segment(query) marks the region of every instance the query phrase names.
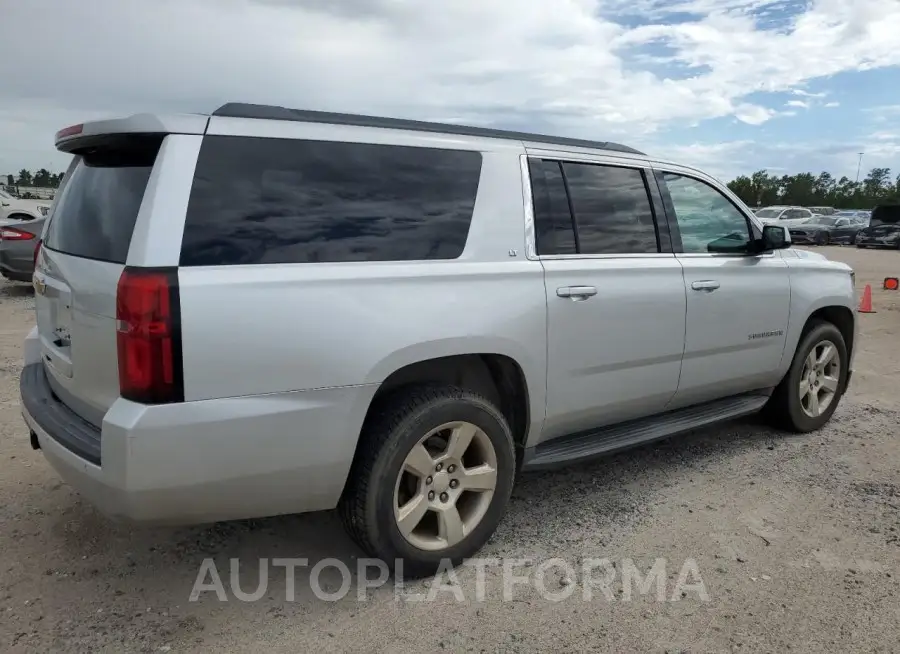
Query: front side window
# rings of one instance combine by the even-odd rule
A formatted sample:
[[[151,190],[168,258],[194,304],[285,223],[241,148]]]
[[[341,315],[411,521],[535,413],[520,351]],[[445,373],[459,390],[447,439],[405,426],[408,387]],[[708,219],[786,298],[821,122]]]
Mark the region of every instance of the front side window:
[[[660,252],[652,207],[642,171],[638,169],[579,163],[563,163],[563,169],[577,228],[579,253],[588,254],[639,254]]]
[[[681,236],[683,251],[687,253],[708,253],[710,243],[724,239],[749,245],[750,233],[748,222],[743,214],[720,192],[711,186],[696,179],[673,173],[666,172],[663,176],[672,200],[676,220]]]

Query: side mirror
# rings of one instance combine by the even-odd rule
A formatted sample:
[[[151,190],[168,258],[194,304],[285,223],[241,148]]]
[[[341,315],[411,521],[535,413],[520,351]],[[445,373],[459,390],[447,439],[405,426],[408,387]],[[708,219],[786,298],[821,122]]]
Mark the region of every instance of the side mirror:
[[[780,249],[791,248],[791,242],[789,230],[787,227],[780,225],[764,225],[762,229],[762,237],[758,243],[758,251],[762,252]]]

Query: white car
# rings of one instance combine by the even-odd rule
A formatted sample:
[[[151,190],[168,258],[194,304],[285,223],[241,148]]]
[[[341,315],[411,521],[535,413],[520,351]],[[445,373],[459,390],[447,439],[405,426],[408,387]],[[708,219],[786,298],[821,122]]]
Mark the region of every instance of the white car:
[[[10,224],[24,221],[28,221],[44,217],[48,215],[51,204],[51,200],[41,200],[19,199],[0,189],[0,225]]]
[[[780,206],[776,205],[762,208],[754,211],[755,215],[764,223],[773,224],[777,223],[788,227],[802,224],[807,220],[817,215],[809,209],[803,207],[791,206]]]

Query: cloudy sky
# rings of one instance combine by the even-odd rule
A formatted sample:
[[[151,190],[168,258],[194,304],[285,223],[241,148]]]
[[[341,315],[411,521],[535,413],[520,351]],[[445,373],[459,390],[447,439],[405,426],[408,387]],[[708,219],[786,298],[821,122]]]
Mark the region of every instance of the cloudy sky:
[[[140,112],[207,112],[230,100],[475,124],[625,142],[657,155],[699,165],[723,178],[764,168],[777,173],[824,170],[855,177],[858,153],[865,152],[862,169],[885,165],[900,171],[900,0],[79,0],[4,1],[0,29],[0,173],[39,168],[63,169],[68,159],[53,150],[52,135],[60,127],[87,119]]]

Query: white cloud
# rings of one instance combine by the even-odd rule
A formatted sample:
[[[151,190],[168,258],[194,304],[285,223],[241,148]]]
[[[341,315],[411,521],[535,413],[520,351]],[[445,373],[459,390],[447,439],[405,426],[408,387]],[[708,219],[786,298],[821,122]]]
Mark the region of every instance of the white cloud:
[[[833,102],[828,102],[823,105],[824,107],[829,108],[835,108],[840,106],[840,103],[835,101],[831,101]]]
[[[900,3],[895,0],[812,0],[800,15],[778,30],[762,29],[750,9],[768,9],[770,17],[783,5],[773,0],[437,0],[179,0],[30,0],[5,3],[0,28],[0,61],[20,61],[23,52],[35,52],[35,34],[21,25],[40,25],[40,50],[29,58],[28,74],[6,74],[0,87],[0,173],[9,166],[40,166],[60,159],[49,147],[53,131],[63,125],[99,115],[149,111],[208,111],[227,101],[263,102],[308,108],[458,121],[627,141],[670,125],[689,125],[729,115],[749,125],[761,125],[780,113],[747,100],[756,91],[786,91],[806,100],[820,96],[802,89],[809,81],[844,72],[900,64]],[[679,65],[678,71],[642,63],[634,54],[664,47],[666,56],[650,58]],[[703,17],[688,23],[665,24],[670,12],[696,12]],[[630,28],[616,22],[625,12],[657,23]]]
[[[741,121],[751,125],[759,125],[767,121],[777,113],[770,109],[761,106],[749,104],[742,104],[736,108],[734,113],[736,118]]]
[[[786,106],[793,107],[802,108],[806,109],[810,106],[808,102],[797,100],[791,100],[786,103]]]

